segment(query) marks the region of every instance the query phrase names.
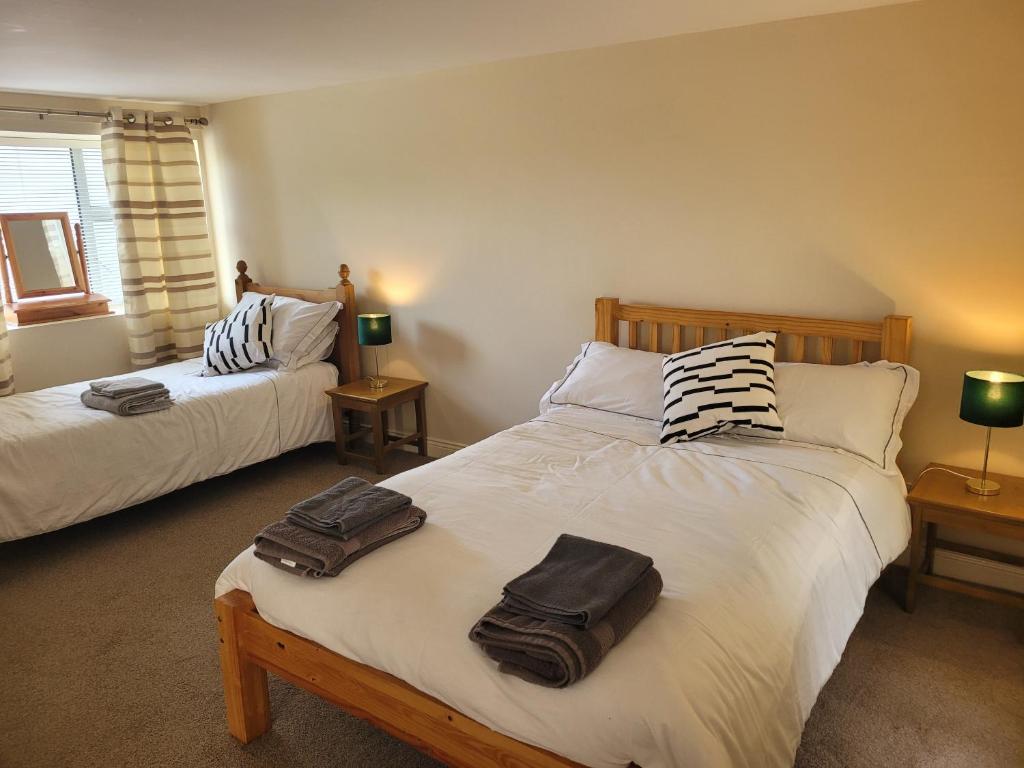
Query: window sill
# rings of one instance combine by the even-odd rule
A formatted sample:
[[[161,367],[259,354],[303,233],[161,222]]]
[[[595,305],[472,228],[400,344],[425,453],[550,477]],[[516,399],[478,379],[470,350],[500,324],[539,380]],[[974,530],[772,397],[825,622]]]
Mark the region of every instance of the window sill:
[[[19,325],[10,314],[6,315],[8,333],[17,333],[33,329],[46,327],[59,326],[75,323],[92,322],[101,322],[124,316],[124,310],[123,306],[111,306],[111,314],[59,319],[43,322],[24,325]]]

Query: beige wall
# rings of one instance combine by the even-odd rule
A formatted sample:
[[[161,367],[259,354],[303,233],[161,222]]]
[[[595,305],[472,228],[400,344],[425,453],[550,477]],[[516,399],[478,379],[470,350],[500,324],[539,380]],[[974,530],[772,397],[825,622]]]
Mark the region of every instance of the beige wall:
[[[939,0],[671,38],[629,45],[539,57],[413,77],[224,103],[211,108],[211,187],[222,262],[246,257],[256,278],[291,285],[330,285],[339,260],[350,263],[364,310],[391,310],[396,332],[386,371],[430,378],[430,425],[435,436],[467,443],[532,416],[541,393],[592,333],[592,299],[603,294],[641,302],[865,319],[895,312],[915,317],[913,361],[923,371],[922,395],[907,427],[903,465],[912,472],[931,459],[979,464],[984,430],[957,421],[961,374],[969,368],[1024,369],[1024,4],[1013,0]],[[1024,429],[994,436],[993,466],[1024,474]]]
[[[131,370],[126,324],[123,314],[98,318],[87,318],[15,328],[10,329],[11,352],[14,365],[16,389],[19,393],[78,381],[93,380]]]

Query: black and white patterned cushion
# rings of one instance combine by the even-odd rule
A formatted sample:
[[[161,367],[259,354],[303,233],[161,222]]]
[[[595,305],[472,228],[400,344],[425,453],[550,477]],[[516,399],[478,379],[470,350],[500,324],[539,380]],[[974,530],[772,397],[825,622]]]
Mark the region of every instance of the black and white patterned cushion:
[[[716,343],[666,357],[663,364],[665,400],[661,444],[691,440],[741,426],[753,432],[778,437],[782,437],[783,427],[777,412],[774,384],[775,332],[762,332]]]
[[[223,375],[251,368],[270,359],[273,353],[272,342],[272,318],[271,309],[275,296],[254,294],[242,300],[227,317],[215,323],[207,324],[204,336],[204,376]]]

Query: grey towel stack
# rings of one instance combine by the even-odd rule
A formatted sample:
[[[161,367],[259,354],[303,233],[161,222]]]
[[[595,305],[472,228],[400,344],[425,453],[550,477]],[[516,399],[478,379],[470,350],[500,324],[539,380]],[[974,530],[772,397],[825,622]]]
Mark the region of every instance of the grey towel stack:
[[[470,632],[470,639],[480,645],[488,656],[499,663],[499,671],[517,676],[527,681],[551,687],[564,687],[581,679],[594,670],[611,649],[627,635],[654,605],[663,587],[662,579],[651,558],[617,546],[563,534],[540,563],[505,585],[503,599],[480,619]]]
[[[160,382],[138,377],[123,378],[91,382],[88,389],[81,394],[81,400],[87,407],[107,411],[116,415],[131,416],[163,410],[170,407],[173,403],[169,390]]]
[[[425,521],[425,512],[414,505],[409,497],[391,490],[372,485],[358,478],[349,478],[322,492],[292,507],[284,519],[268,526],[255,537],[255,556],[283,570],[309,577],[337,576],[342,570],[370,552],[418,529]]]
[[[288,521],[314,531],[345,539],[350,538],[380,519],[410,506],[412,502],[408,496],[385,488],[373,485],[359,478],[352,477],[346,479],[311,498],[294,505],[285,516]]]

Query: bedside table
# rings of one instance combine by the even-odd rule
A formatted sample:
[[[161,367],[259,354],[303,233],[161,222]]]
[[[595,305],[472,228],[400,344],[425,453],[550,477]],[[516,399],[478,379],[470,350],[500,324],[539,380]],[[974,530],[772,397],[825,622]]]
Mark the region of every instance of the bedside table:
[[[335,432],[337,457],[340,464],[346,464],[351,455],[372,460],[377,473],[384,474],[383,462],[385,454],[402,445],[416,442],[421,456],[427,456],[427,433],[425,407],[425,396],[426,382],[391,377],[384,389],[371,389],[367,379],[362,379],[327,390],[326,394],[331,398]],[[416,431],[404,437],[393,437],[388,431],[388,410],[409,402],[415,402]],[[346,425],[345,411],[359,411],[369,414],[371,426],[348,433]],[[373,455],[368,455],[349,450],[349,443],[372,433],[373,445]]]
[[[993,496],[980,496],[966,491],[965,478],[932,467],[948,469],[974,477],[978,471],[938,464],[929,464],[929,469],[916,481],[907,498],[912,514],[912,531],[905,608],[909,613],[915,609],[917,583],[959,592],[1013,606],[1024,608],[1024,594],[933,574],[934,554],[937,548],[1024,567],[1024,557],[1001,553],[979,547],[936,539],[938,525],[982,532],[1024,541],[1024,479],[989,472],[989,476],[1002,484],[1001,494]]]

